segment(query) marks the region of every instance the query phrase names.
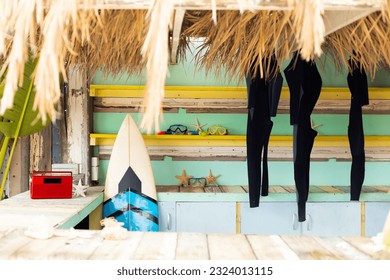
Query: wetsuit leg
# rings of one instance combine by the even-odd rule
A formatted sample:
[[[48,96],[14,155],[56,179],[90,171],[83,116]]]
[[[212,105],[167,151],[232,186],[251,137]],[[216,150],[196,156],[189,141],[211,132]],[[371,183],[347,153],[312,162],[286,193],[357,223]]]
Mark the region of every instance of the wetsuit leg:
[[[352,99],[351,104],[348,131],[348,136],[352,158],[351,171],[350,175],[351,191],[351,200],[359,200],[362,187],[364,181],[365,173],[365,161],[364,140],[364,136],[362,120],[362,112],[361,105],[356,102]]]
[[[351,104],[349,117],[348,136],[352,158],[350,178],[351,190],[351,200],[359,200],[362,187],[365,175],[365,161],[364,138],[364,134],[362,112],[362,106],[369,104],[367,77],[364,70],[360,70],[358,65],[352,65],[351,61],[348,61],[353,69],[352,73],[349,73],[347,78],[349,87],[351,94]]]
[[[295,68],[287,67],[285,73],[290,91],[290,120],[294,127],[293,138],[294,136],[294,178],[296,186],[298,209],[299,222],[306,221],[306,203],[308,198],[309,190],[310,160],[310,156],[317,132],[311,128],[310,116],[319,97],[322,85],[322,81],[314,62],[308,62],[304,61],[299,58],[296,63]]]
[[[270,116],[274,118],[277,114],[277,110],[280,98],[283,82],[283,78],[280,72],[278,72],[277,76],[272,80],[269,83],[269,91],[270,111]]]
[[[263,149],[263,175],[262,179],[261,196],[268,196],[269,189],[269,185],[268,166],[268,149],[269,139],[273,125],[273,124],[272,120],[270,124],[268,127],[268,131],[264,132],[266,137]]]
[[[262,180],[261,167],[262,152],[265,144],[269,138],[269,134],[272,128],[272,122],[270,119],[269,111],[268,88],[265,79],[261,79],[259,75],[251,79],[247,77],[248,97],[248,109],[247,132],[246,143],[247,141],[247,159],[248,179],[249,193],[250,207],[256,207],[259,205],[260,195],[263,183],[268,183],[268,173]]]
[[[297,192],[298,214],[298,219],[301,223],[306,220],[306,203],[308,198],[310,181],[310,157],[315,138],[317,134],[316,130],[311,129],[310,122],[304,122],[295,126],[297,126],[296,135],[293,136],[296,137],[296,157],[294,161],[294,178]]]

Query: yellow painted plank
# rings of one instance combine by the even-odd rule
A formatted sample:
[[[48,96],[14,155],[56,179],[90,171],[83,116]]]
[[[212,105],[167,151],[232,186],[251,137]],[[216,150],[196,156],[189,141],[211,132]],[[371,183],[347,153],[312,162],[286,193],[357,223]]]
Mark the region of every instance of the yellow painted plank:
[[[246,136],[244,135],[205,136],[191,135],[143,135],[144,139],[147,146],[221,146],[230,147],[228,146],[242,147],[246,147]],[[347,136],[320,136],[322,135],[316,137],[314,145],[316,147],[349,147],[349,144]],[[108,145],[106,146],[113,145],[115,140],[116,134],[90,134],[90,146]],[[365,143],[366,147],[390,147],[390,136],[365,136]],[[271,136],[269,146],[272,147],[292,147],[292,136]]]
[[[165,98],[207,98],[236,99],[243,99],[247,98],[247,91],[246,87],[233,87],[213,86],[215,87],[207,86],[165,86]],[[145,86],[114,85],[90,85],[90,95],[94,97],[130,97],[139,98],[144,96]],[[323,88],[321,92],[320,99],[344,99],[348,100],[352,97],[348,88],[342,88],[336,87],[334,88]],[[369,88],[370,99],[390,99],[390,88]],[[289,91],[287,87],[282,87],[281,99],[289,99]]]

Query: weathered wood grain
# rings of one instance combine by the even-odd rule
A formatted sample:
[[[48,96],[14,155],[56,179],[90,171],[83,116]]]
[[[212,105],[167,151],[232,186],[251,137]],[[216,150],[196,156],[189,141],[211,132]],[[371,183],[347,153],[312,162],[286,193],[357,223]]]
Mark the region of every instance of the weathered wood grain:
[[[242,260],[246,260],[257,259],[245,235],[237,234],[233,235],[221,234],[209,234],[208,237],[209,251],[210,259],[215,260],[225,260],[229,259]]]
[[[207,237],[205,234],[197,233],[178,233],[178,236],[176,252],[176,259],[181,260],[202,260],[209,259],[208,245],[207,241]]]
[[[373,242],[370,238],[356,237],[342,237],[345,241],[353,246],[360,251],[367,255],[369,255],[371,259],[377,259],[375,260],[384,259],[390,260],[390,252],[380,250],[380,247]]]
[[[77,223],[85,217],[81,215],[88,215],[87,211],[93,211],[94,203],[98,204],[103,202],[103,197],[102,195],[103,187],[90,187],[87,191],[87,197],[76,197],[69,199],[31,199],[29,192],[25,192],[4,200],[0,201],[0,228],[27,228],[34,220],[44,216],[50,225],[54,227],[62,226],[66,223],[73,221]],[[77,225],[73,224],[69,227]]]
[[[341,260],[347,257],[337,252],[332,252],[327,249],[320,244],[317,240],[311,237],[307,236],[281,236],[282,240],[287,243],[290,248],[297,254],[300,259],[307,260]]]
[[[107,240],[102,238],[100,231],[96,230],[91,231],[81,230],[61,230],[61,236],[54,236],[48,239],[42,240],[33,239],[24,235],[23,229],[0,229],[0,259],[50,259],[65,260],[69,259],[84,260],[90,259],[99,260],[122,260],[127,259],[150,260],[171,260],[175,259],[198,260],[248,260],[252,259],[267,260],[354,260],[383,259],[390,260],[390,252],[384,251],[382,247],[377,246],[370,238],[356,237],[331,237],[297,236],[225,234],[219,234],[156,232],[128,232],[128,238],[123,240]]]
[[[340,255],[341,254],[344,259],[355,260],[366,260],[370,259],[370,256],[358,250],[353,246],[340,237],[329,237],[323,238],[313,237],[318,243],[329,251],[336,255]]]
[[[174,160],[189,161],[204,161],[217,160],[221,161],[225,160],[234,161],[242,161],[246,160],[246,147],[232,146],[226,146],[222,147],[216,146],[201,146],[147,146],[148,154],[155,160],[163,160],[166,156],[170,157]],[[334,146],[328,147],[314,146],[311,155],[311,161],[327,161],[331,159],[339,161],[351,161],[351,155],[348,147],[338,147]],[[268,149],[268,161],[293,161],[292,147],[275,146]],[[365,148],[366,161],[390,161],[390,147],[371,147],[369,146]],[[109,159],[112,147],[110,146],[99,146],[99,159]]]
[[[215,98],[182,98],[178,99],[172,98],[165,98],[162,105],[165,110],[173,110],[181,108],[186,109],[188,113],[247,113],[247,99]],[[94,110],[97,112],[137,112],[142,104],[143,98],[117,97],[94,97]],[[319,114],[323,113],[330,114],[345,114],[349,113],[350,107],[350,99],[319,99],[312,113]],[[370,99],[370,104],[362,107],[364,114],[386,114],[390,113],[390,100]],[[278,114],[289,113],[289,99],[280,99],[278,106]]]
[[[177,238],[177,233],[159,232],[148,232],[143,235],[139,245],[136,250],[134,257],[135,259],[144,260],[170,260],[175,259],[176,254]]]
[[[144,232],[132,232],[127,239],[123,240],[120,242],[113,240],[102,240],[96,249],[89,258],[95,260],[115,260],[134,259],[135,252],[139,245],[143,236]],[[126,250],[122,249],[126,247]],[[99,242],[98,240],[95,242]]]
[[[254,252],[257,258],[263,260],[265,259],[270,260],[295,260],[299,259],[298,255],[277,235],[272,235],[268,236],[264,235],[248,235],[247,237]]]
[[[224,193],[245,193],[246,191],[240,186],[220,186],[221,191]]]

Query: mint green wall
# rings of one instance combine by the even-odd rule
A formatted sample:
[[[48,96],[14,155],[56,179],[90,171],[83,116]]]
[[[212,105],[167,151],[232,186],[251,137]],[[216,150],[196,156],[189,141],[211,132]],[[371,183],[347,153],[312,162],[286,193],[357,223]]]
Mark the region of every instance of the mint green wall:
[[[212,73],[206,74],[203,69],[196,71],[193,61],[190,58],[188,61],[169,66],[169,74],[166,80],[166,85],[171,86],[185,86],[189,85],[206,86],[245,86],[245,82],[236,80],[228,81],[227,76],[223,74],[216,76]],[[336,70],[330,60],[322,59],[322,64],[318,63],[317,66],[322,78],[324,87],[343,87],[347,86],[346,78],[347,72],[344,67],[341,72]],[[145,75],[135,76],[129,76],[125,73],[115,76],[110,75],[106,76],[101,72],[97,72],[93,79],[93,84],[105,84],[128,85],[145,85],[146,81]],[[390,83],[390,73],[387,71],[382,69],[377,72],[374,78],[369,77],[368,82],[370,87],[389,87]],[[282,71],[288,64],[288,60],[282,65]]]
[[[195,123],[195,118],[198,117],[200,124],[207,124],[205,127],[218,124],[227,127],[230,134],[239,135],[245,135],[247,118],[246,114],[198,114],[186,113],[185,110],[181,110],[176,114],[168,113],[164,114],[164,119],[160,127],[163,132],[172,124],[180,123],[188,126]],[[313,114],[312,117],[314,124],[322,124],[317,129],[320,135],[347,135],[348,119],[348,115],[336,114]],[[117,133],[117,132],[126,113],[94,113],[94,131],[97,133]],[[366,135],[390,135],[390,115],[378,115],[368,114],[364,116],[364,127]],[[272,135],[292,135],[292,128],[289,123],[289,115],[285,114],[280,114],[271,120],[275,123],[272,130]],[[132,114],[135,121],[139,123],[142,115],[137,113]]]
[[[178,181],[174,176],[181,174],[182,169],[186,170],[188,174],[198,177],[207,176],[210,168],[214,175],[221,175],[217,182],[223,185],[247,185],[246,163],[242,161],[230,162],[206,161],[195,162],[185,161],[172,161],[170,157],[162,161],[153,161],[152,165],[157,185],[175,185]],[[195,122],[197,116],[202,124],[207,122],[208,126],[218,124],[227,127],[231,134],[246,134],[246,114],[188,114],[182,109],[177,113],[164,113],[164,120],[161,124],[161,129],[165,131],[170,124],[177,123],[188,125]],[[190,59],[186,62],[168,67],[170,74],[166,81],[167,85],[227,86],[246,85],[241,81],[235,81],[228,83],[224,77],[215,77],[211,75],[206,75],[204,71],[198,71],[195,75],[194,64]],[[349,185],[350,162],[337,162],[332,160],[327,162],[311,162],[311,185],[331,185],[342,186]],[[316,124],[323,124],[318,129],[320,135],[347,135],[348,115],[334,114],[314,114],[312,118]],[[390,163],[366,162],[366,172],[365,185],[390,185]],[[270,185],[294,185],[292,162],[271,162],[269,164]],[[121,113],[94,113],[94,120],[93,127],[95,133],[116,133],[125,114]],[[370,114],[364,116],[364,127],[366,135],[390,135],[390,115],[378,115]],[[323,87],[346,87],[346,71],[344,70],[340,73],[336,71],[331,63],[324,61],[324,67],[318,65],[323,81]],[[130,76],[123,74],[116,77],[111,76],[105,77],[102,72],[98,72],[92,80],[92,84],[145,85],[145,76]],[[292,129],[289,123],[289,116],[285,114],[280,114],[274,118],[273,135],[291,135]],[[377,73],[375,79],[369,79],[369,86],[374,87],[390,87],[390,74],[383,70]],[[108,161],[101,160],[100,165],[100,183],[104,183]],[[137,122],[141,119],[141,114],[133,113],[133,117]]]

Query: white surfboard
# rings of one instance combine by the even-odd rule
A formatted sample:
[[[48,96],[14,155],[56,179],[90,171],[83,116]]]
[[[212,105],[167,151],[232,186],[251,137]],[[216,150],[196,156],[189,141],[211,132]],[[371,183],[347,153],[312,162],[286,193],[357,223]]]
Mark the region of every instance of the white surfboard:
[[[105,191],[105,195],[103,207],[103,217],[113,217],[120,221],[125,223],[125,227],[129,230],[142,231],[158,231],[158,213],[156,189],[150,158],[145,145],[142,135],[130,114],[127,114],[118,132],[112,151],[106,175]]]

